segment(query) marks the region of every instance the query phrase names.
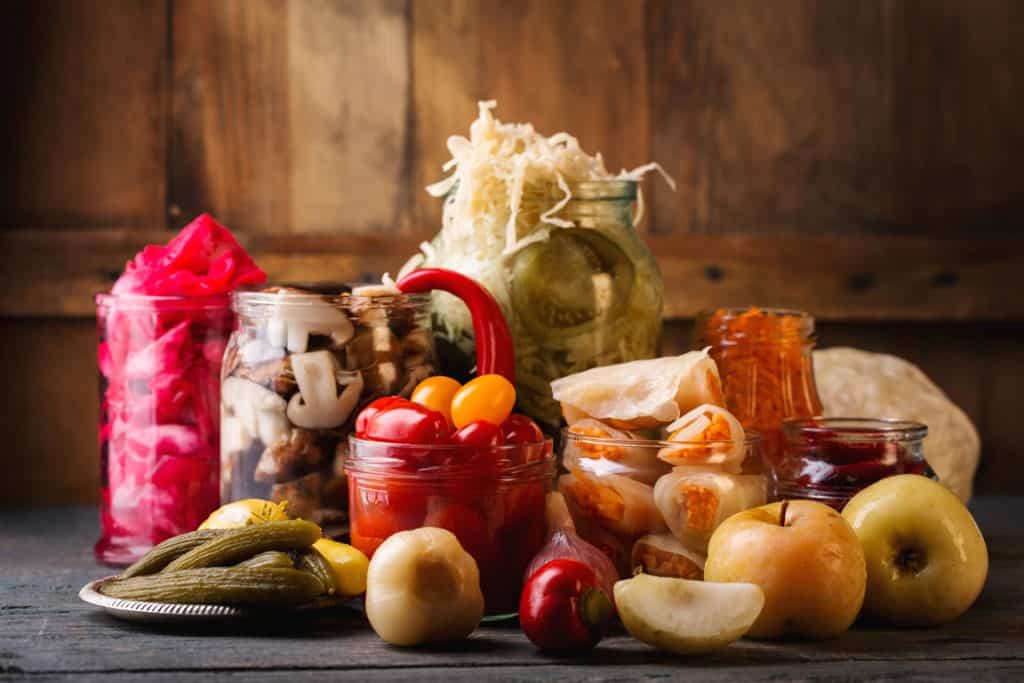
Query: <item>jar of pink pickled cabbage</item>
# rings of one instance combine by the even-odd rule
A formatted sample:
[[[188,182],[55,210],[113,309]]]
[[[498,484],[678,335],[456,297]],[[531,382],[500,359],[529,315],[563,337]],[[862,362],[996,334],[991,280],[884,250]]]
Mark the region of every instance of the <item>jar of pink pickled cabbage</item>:
[[[134,294],[101,294],[96,296],[99,343],[100,406],[99,439],[101,474],[101,536],[94,549],[97,560],[114,565],[128,565],[162,540],[195,529],[219,504],[219,420],[221,363],[226,345],[235,323],[229,296],[153,296]]]

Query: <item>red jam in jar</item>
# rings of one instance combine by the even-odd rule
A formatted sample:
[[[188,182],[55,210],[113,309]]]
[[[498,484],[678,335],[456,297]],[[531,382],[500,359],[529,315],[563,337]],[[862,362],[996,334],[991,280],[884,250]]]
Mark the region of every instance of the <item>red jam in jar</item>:
[[[817,500],[839,509],[858,491],[887,476],[910,473],[933,476],[923,454],[923,440],[927,433],[927,427],[919,422],[889,419],[849,418],[820,418],[808,420],[795,420],[784,423],[785,448],[782,457],[773,467],[776,496],[780,498],[799,498]]]
[[[348,478],[351,543],[370,558],[383,541],[396,532],[432,525],[450,530],[478,563],[487,614],[493,615],[516,612],[525,569],[546,540],[545,499],[555,471],[552,441],[480,447],[446,444],[421,445],[371,441],[351,436],[344,469]]]

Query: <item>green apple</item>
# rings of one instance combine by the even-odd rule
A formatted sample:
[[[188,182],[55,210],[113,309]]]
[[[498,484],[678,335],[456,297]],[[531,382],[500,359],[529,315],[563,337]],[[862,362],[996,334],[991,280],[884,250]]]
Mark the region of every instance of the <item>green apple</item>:
[[[940,484],[920,475],[907,474],[885,478],[860,491],[846,504],[842,514],[854,529],[864,549],[868,578],[864,612],[893,623],[907,625],[937,625],[956,619],[972,605],[983,588],[988,573],[988,554],[984,539],[969,511],[953,493]]]
[[[803,499],[766,505],[737,513],[725,520],[715,531],[710,540],[704,576],[707,581],[748,582],[761,586],[765,596],[764,608],[747,635],[756,638],[772,638],[787,635],[816,639],[833,637],[847,630],[858,615],[864,599],[866,577],[865,562],[861,545],[854,532],[838,512],[823,504]]]
[[[632,636],[655,647],[679,654],[697,654],[721,648],[743,636],[758,617],[764,604],[764,594],[758,586],[747,583],[717,583],[640,574],[632,578],[618,581],[614,587],[615,604],[623,624]]]

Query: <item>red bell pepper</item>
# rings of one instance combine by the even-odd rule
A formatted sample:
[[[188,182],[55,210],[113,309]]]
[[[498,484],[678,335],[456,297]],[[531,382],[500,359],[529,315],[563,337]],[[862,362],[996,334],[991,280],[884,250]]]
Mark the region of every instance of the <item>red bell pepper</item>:
[[[439,290],[448,292],[460,298],[469,308],[473,322],[477,359],[477,375],[494,374],[502,375],[511,382],[515,382],[514,350],[510,331],[498,303],[488,291],[475,281],[452,270],[429,268],[412,271],[395,285],[404,293],[416,293]]]
[[[577,560],[556,559],[544,565],[529,578],[522,592],[519,609],[520,623],[524,632],[534,645],[545,651],[580,651],[592,648],[599,642],[614,611],[610,599],[600,587],[598,578],[591,568]]]

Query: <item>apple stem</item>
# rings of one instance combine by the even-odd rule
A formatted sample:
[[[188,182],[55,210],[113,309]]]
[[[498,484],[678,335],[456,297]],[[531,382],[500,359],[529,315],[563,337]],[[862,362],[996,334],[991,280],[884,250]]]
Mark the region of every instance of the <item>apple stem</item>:
[[[788,500],[784,500],[781,505],[780,518],[780,526],[786,526],[786,515],[788,508],[789,502]]]

